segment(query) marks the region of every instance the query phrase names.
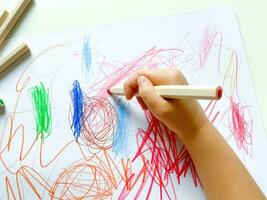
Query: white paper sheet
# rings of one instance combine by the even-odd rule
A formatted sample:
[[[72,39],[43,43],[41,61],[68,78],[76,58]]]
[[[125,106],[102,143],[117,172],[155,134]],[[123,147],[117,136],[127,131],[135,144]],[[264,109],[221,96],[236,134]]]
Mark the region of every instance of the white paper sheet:
[[[32,51],[32,56],[1,78],[0,95],[6,102],[6,111],[0,117],[0,199],[14,198],[19,199],[73,199],[77,198],[96,199],[206,199],[189,156],[179,142],[175,143],[171,134],[162,130],[149,132],[148,121],[152,127],[161,126],[147,114],[147,119],[135,100],[127,103],[123,97],[115,100],[106,92],[107,88],[122,81],[129,74],[136,69],[144,67],[150,68],[157,67],[164,68],[171,67],[181,69],[191,84],[221,84],[224,90],[223,98],[219,102],[200,101],[210,119],[219,130],[245,165],[263,191],[267,196],[267,156],[267,144],[247,61],[236,18],[234,12],[226,7],[207,10],[110,25],[55,34],[21,39],[29,44]],[[40,88],[41,82],[47,92],[51,108],[51,130],[46,138],[36,137],[36,112],[33,105],[32,93],[35,87]],[[83,113],[75,128],[73,124],[75,108],[71,98],[71,93],[75,79],[79,82],[82,96],[80,104],[76,107]],[[8,48],[19,41],[11,41]],[[169,147],[176,144],[175,148]]]

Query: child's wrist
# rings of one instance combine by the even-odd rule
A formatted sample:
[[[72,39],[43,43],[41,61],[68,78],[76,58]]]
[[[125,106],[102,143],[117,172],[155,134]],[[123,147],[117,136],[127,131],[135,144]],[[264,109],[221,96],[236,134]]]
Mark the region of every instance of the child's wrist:
[[[196,131],[190,133],[190,134],[183,135],[183,137],[181,139],[184,145],[187,146],[191,146],[196,142],[197,142],[202,139],[204,134],[205,134],[214,128],[212,124],[209,120],[207,120],[198,128],[200,129],[194,130]]]
[[[182,132],[176,131],[176,132],[178,136],[185,145],[192,143],[190,142],[197,139],[195,138],[201,138],[200,136],[206,132],[213,127],[213,126],[209,120],[206,117],[202,119],[198,122],[199,123],[187,131],[185,133],[184,131]]]

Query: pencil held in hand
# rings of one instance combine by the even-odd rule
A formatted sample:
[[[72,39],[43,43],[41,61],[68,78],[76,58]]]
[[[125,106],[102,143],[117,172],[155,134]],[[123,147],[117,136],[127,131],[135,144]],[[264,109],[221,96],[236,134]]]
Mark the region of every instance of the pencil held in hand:
[[[208,86],[188,85],[157,85],[159,86],[154,86],[155,91],[161,96],[165,98],[174,99],[196,99],[215,100],[219,100],[222,96],[222,88],[219,86]],[[123,96],[125,95],[123,86],[121,85],[119,86],[114,86],[109,89],[109,92],[113,95],[119,96]],[[136,92],[135,96],[139,96],[138,92],[137,94]]]

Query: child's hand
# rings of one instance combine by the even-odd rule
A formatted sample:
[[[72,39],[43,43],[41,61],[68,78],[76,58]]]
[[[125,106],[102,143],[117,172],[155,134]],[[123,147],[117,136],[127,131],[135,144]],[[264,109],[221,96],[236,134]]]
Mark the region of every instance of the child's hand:
[[[139,102],[143,109],[149,109],[153,114],[157,118],[170,128],[173,131],[178,134],[178,135],[183,142],[186,142],[186,140],[191,139],[203,126],[209,122],[203,110],[199,104],[196,100],[189,99],[181,100],[165,99],[158,95],[154,90],[153,85],[182,85],[187,84],[186,79],[180,71],[173,69],[143,69],[137,71],[130,75],[124,84],[124,89],[128,100],[132,99],[135,93],[138,91],[141,97],[137,98],[138,102]]]
[[[138,89],[141,96],[138,100],[143,109],[148,109],[161,121],[177,134],[186,147],[194,163],[196,168],[205,192],[208,199],[265,199],[264,195],[244,166],[224,139],[214,126],[212,126],[201,107],[196,100],[188,99],[181,100],[165,99],[158,95],[154,90],[153,85],[182,84],[188,84],[182,73],[177,70],[171,69],[163,69],[145,70],[135,71],[125,82],[124,87],[127,99],[131,99]]]

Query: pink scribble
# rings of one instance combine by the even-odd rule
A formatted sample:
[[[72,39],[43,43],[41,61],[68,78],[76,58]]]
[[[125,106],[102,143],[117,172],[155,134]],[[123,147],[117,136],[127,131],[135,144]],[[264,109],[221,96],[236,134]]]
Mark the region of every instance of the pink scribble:
[[[201,41],[200,42],[200,65],[201,67],[205,66],[211,53],[212,53],[212,48],[218,46],[218,67],[220,63],[221,54],[222,42],[222,35],[221,33],[216,31],[216,27],[213,27],[213,29],[206,27]],[[218,38],[219,42],[218,44],[216,43],[215,42],[216,38]]]
[[[250,155],[252,154],[251,150],[252,140],[252,135],[253,121],[250,114],[249,107],[250,106],[244,105],[243,105],[239,102],[235,102],[235,101],[232,97],[230,100],[230,109],[229,114],[228,116],[230,125],[229,128],[231,132],[234,137],[236,142],[239,149],[243,149],[246,153]]]

